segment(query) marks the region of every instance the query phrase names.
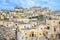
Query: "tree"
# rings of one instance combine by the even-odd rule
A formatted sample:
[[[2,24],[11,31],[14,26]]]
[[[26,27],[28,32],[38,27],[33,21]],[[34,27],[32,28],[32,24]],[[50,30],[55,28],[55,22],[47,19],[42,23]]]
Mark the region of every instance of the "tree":
[[[24,9],[22,8],[24,7],[17,6],[13,9],[19,9],[15,11],[18,13],[21,12],[22,14]]]
[[[59,29],[60,27],[60,20],[59,22]]]
[[[9,11],[7,11],[6,14],[9,14]]]
[[[15,6],[14,9],[23,9],[23,8],[19,6]]]
[[[43,15],[39,15],[38,18],[39,21],[42,21],[43,19]]]
[[[59,23],[60,25],[60,20]]]

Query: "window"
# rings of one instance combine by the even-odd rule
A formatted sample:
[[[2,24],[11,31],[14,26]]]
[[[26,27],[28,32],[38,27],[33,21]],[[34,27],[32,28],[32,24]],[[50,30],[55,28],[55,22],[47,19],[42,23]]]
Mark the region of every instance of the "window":
[[[23,27],[26,28],[26,26]]]
[[[42,28],[41,29],[42,31]]]
[[[48,19],[51,20],[51,18]]]
[[[7,24],[7,26],[8,26],[8,25]]]
[[[34,32],[32,32],[32,37],[34,37]]]
[[[40,34],[41,36],[41,33]]]
[[[56,30],[56,28],[54,28],[54,33]]]
[[[47,26],[48,31],[50,28],[50,26]]]
[[[15,24],[16,26],[18,25],[16,24]]]

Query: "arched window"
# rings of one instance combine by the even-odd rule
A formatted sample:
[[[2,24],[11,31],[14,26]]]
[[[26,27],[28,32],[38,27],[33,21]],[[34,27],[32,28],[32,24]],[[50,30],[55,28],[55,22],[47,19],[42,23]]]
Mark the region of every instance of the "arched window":
[[[34,32],[32,32],[32,37],[34,37]]]
[[[48,19],[51,20],[51,17]]]

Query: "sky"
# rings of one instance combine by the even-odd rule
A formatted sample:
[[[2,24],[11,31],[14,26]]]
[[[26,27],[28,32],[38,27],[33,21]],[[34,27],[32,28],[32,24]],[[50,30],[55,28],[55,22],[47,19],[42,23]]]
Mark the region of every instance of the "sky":
[[[12,10],[15,6],[20,6],[25,8],[29,8],[35,6],[48,7],[53,10],[60,10],[60,0],[0,0],[0,9]]]

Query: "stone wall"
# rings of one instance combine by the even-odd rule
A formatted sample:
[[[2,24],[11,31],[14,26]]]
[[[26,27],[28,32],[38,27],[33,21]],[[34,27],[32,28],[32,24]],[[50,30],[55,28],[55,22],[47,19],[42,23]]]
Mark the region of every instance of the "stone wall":
[[[13,39],[11,38],[15,39],[15,31],[11,29],[13,29],[14,28],[9,28],[2,25],[0,25],[0,40],[1,38],[8,39],[6,38]]]

